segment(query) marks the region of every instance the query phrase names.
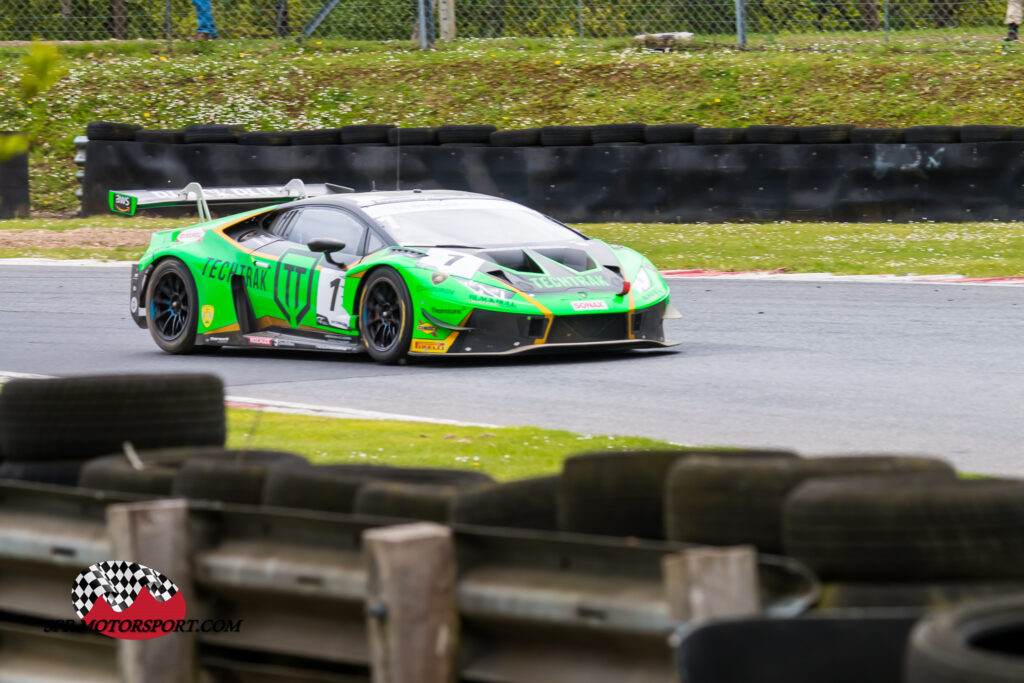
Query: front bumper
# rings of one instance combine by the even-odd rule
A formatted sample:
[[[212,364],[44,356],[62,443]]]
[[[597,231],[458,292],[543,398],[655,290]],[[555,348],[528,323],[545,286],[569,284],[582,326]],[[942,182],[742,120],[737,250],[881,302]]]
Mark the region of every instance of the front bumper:
[[[145,275],[148,273],[140,271],[137,264],[133,264],[131,268],[131,278],[129,304],[129,309],[131,317],[138,327],[145,329],[147,325],[145,314],[146,310],[144,289],[145,285]]]
[[[528,352],[581,349],[589,347],[605,349],[652,348],[675,346],[664,339],[663,322],[668,304],[666,299],[650,307],[629,312],[558,315],[549,318],[539,314],[518,314],[479,309],[474,310],[464,325],[468,330],[451,333],[450,343],[436,345],[437,350],[418,351],[414,345],[411,355],[504,355]]]

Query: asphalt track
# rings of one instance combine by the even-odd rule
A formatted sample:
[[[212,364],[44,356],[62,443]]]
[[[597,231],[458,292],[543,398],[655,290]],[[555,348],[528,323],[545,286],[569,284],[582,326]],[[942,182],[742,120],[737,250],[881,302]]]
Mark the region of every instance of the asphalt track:
[[[1024,475],[1024,288],[891,283],[684,279],[671,281],[673,301],[684,317],[666,322],[669,337],[682,343],[676,350],[476,360],[429,360],[391,367],[377,366],[364,357],[243,349],[182,358],[163,354],[129,318],[127,307],[128,266],[74,267],[0,264],[0,371],[55,375],[139,371],[208,371],[220,374],[232,395],[503,425],[531,424],[580,432],[647,435],[679,443],[793,448],[805,454],[888,452],[940,454],[971,472]]]

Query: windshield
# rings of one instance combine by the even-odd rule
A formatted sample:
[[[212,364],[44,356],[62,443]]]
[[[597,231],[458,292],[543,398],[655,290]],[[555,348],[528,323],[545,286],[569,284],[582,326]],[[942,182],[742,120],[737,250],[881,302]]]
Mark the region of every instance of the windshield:
[[[365,212],[380,222],[400,246],[463,246],[490,247],[520,244],[536,244],[584,240],[582,236],[537,212],[512,202],[482,199],[445,199],[447,200],[405,202],[364,207]]]

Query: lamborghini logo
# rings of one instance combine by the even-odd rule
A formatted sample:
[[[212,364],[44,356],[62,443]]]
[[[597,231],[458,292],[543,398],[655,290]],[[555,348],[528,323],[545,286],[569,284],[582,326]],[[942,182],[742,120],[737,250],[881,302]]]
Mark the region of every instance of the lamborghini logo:
[[[201,316],[204,327],[210,327],[213,321],[215,309],[212,305],[204,305],[201,309]]]

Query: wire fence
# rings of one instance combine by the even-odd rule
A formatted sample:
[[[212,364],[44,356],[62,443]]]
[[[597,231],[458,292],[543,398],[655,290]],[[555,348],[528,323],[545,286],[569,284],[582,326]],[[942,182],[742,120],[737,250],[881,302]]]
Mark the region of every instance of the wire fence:
[[[775,45],[801,47],[829,46],[848,50],[888,44],[910,49],[953,50],[988,47],[1005,35],[1006,0],[676,0],[668,3],[655,0],[549,0],[542,2],[511,0],[211,0],[216,33],[222,38],[312,37],[378,41],[450,38],[588,40],[631,37],[643,33],[689,32],[695,35],[694,45],[763,47]],[[0,0],[0,40],[30,40],[183,39],[197,33],[197,9],[190,0]]]

